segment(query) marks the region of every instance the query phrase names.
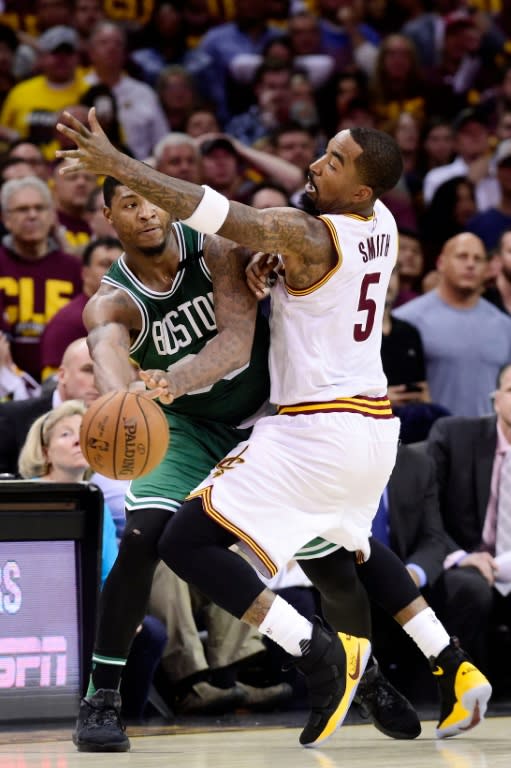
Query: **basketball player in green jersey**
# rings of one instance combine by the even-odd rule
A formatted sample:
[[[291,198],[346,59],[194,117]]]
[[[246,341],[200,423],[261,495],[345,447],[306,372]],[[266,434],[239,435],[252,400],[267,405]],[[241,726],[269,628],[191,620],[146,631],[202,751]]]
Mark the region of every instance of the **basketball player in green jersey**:
[[[84,319],[99,392],[137,387],[137,368],[172,370],[179,393],[170,407],[160,402],[168,421],[171,435],[169,449],[161,465],[146,476],[132,482],[126,498],[127,522],[117,559],[102,590],[97,621],[97,633],[88,698],[81,704],[81,716],[93,714],[92,742],[84,732],[74,740],[80,750],[125,751],[130,744],[122,728],[110,729],[108,721],[119,722],[120,699],[117,689],[135,631],[146,611],[154,572],[158,563],[157,542],[166,522],[189,492],[240,440],[246,439],[257,416],[268,411],[269,378],[268,369],[268,326],[245,282],[245,264],[252,253],[223,239],[204,236],[171,219],[170,215],[109,177],[104,182],[105,215],[116,229],[126,251],[103,278],[101,287],[85,308]]]

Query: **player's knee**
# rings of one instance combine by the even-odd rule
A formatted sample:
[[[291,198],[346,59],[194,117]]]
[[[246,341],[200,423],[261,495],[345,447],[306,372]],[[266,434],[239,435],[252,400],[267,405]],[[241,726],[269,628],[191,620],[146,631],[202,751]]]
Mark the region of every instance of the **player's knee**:
[[[119,548],[118,558],[127,558],[129,562],[138,562],[149,557],[152,559],[156,558],[157,552],[156,543],[143,535],[137,528],[126,533],[121,540]]]

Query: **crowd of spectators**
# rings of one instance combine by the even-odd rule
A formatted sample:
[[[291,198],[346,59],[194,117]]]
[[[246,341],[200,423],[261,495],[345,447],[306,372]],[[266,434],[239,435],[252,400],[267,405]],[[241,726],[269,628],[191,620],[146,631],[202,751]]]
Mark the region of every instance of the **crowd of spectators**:
[[[498,618],[491,625],[495,575],[471,551],[482,546],[486,509],[496,507],[498,474],[490,478],[493,457],[511,449],[508,374],[500,374],[511,361],[511,40],[511,16],[504,0],[238,0],[148,0],[142,3],[118,3],[107,0],[5,0],[0,18],[0,399],[33,402],[34,408],[17,411],[14,403],[0,404],[0,423],[13,424],[5,443],[0,470],[17,474],[18,454],[31,422],[55,404],[52,391],[62,400],[83,396],[67,372],[73,342],[85,335],[80,312],[122,246],[104,213],[101,184],[86,172],[60,176],[55,151],[67,145],[55,127],[64,109],[84,121],[92,105],[110,140],[122,150],[168,174],[197,183],[207,183],[230,199],[260,207],[287,205],[308,209],[303,190],[309,164],[323,152],[328,137],[351,126],[372,126],[392,133],[401,148],[405,169],[397,187],[382,198],[397,219],[401,246],[386,308],[382,352],[391,401],[402,422],[403,443],[427,441],[439,475],[427,492],[435,496],[437,538],[442,540],[431,581],[452,584],[438,573],[457,567],[488,585],[481,613],[490,628],[505,627],[510,650],[511,607],[509,593],[497,595]],[[463,478],[480,508],[471,541],[457,541],[460,511],[447,491],[456,473],[447,459],[449,415],[473,425],[490,425],[484,490]],[[455,621],[454,588],[437,585],[435,592],[443,622],[463,632],[463,622]],[[390,535],[400,556],[413,562],[423,536],[432,532],[424,518],[408,547],[398,547],[397,514]],[[469,638],[481,665],[487,668],[488,647]],[[480,593],[467,593],[476,610]],[[499,393],[497,416],[493,411],[493,392]],[[449,555],[463,549],[456,562]],[[494,541],[486,551],[495,554]]]

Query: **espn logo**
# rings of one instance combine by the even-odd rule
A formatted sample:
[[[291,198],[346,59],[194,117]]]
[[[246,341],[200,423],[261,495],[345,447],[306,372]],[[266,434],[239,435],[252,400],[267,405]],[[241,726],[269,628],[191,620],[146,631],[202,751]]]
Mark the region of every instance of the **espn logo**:
[[[67,675],[67,639],[62,636],[47,636],[49,637],[0,638],[0,689],[11,688],[22,688],[26,686],[30,679],[31,684],[38,682],[40,687],[61,686],[66,685]]]

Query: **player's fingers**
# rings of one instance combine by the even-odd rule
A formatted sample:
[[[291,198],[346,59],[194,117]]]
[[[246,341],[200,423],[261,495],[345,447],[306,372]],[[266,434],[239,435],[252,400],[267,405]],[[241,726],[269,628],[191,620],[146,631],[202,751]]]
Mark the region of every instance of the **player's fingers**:
[[[60,157],[72,159],[75,161],[73,163],[62,165],[58,170],[59,175],[66,175],[75,173],[85,168],[85,164],[79,159],[76,159],[70,155],[67,151],[65,153],[64,151],[57,155]]]
[[[165,390],[161,388],[155,388],[148,390],[140,391],[138,394],[148,399],[153,400],[160,398],[165,392]]]
[[[58,122],[56,126],[57,131],[65,136],[72,141],[79,147],[83,141],[85,137],[82,137],[80,133],[62,122]]]
[[[91,136],[89,129],[80,121],[74,116],[65,110],[62,116],[65,120],[66,126],[69,131],[69,125],[77,133],[84,138],[87,138]]]
[[[146,386],[150,389],[160,388],[164,389],[168,389],[168,384],[167,380],[163,371],[155,370],[147,370],[139,372],[140,377],[144,382]]]
[[[101,126],[97,117],[95,107],[91,107],[88,113],[88,118],[89,124],[94,134],[105,134]]]

